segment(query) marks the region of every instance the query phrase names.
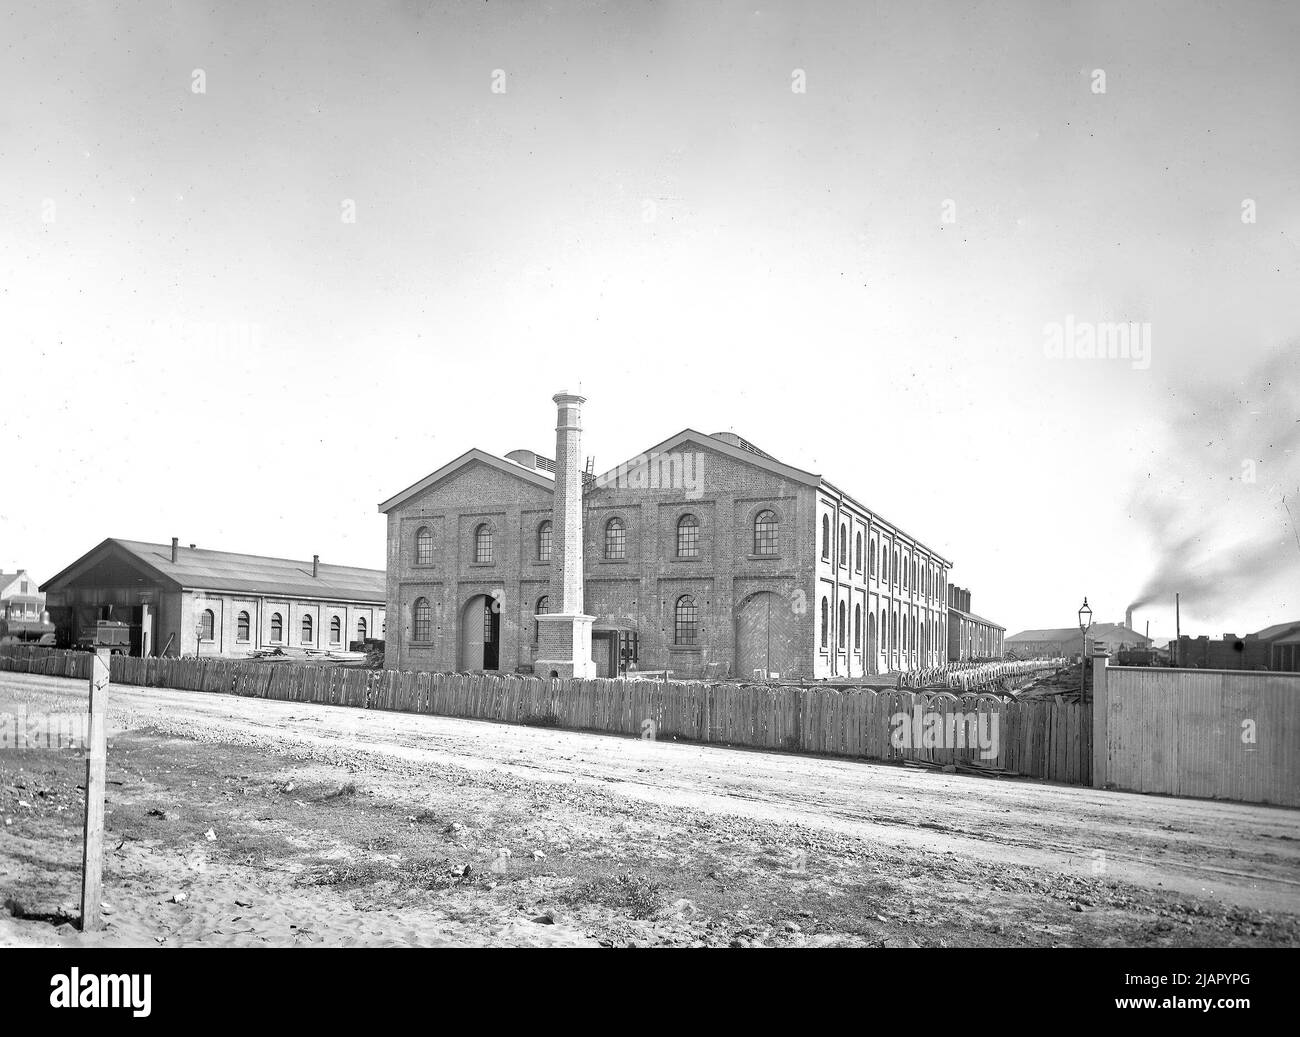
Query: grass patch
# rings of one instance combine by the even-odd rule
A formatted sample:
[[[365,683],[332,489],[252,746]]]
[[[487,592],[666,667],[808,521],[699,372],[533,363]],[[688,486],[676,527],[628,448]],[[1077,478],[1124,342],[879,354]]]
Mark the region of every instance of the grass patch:
[[[445,857],[411,857],[396,861],[366,859],[341,862],[336,860],[318,861],[296,883],[301,886],[327,886],[342,890],[352,890],[370,887],[387,882],[393,883],[403,890],[415,889],[429,891],[438,891],[475,884],[481,876],[472,868],[458,864]]]
[[[568,891],[565,899],[572,905],[589,904],[594,903],[635,919],[645,919],[651,917],[664,906],[663,885],[628,873],[613,879],[603,878],[582,882]]]

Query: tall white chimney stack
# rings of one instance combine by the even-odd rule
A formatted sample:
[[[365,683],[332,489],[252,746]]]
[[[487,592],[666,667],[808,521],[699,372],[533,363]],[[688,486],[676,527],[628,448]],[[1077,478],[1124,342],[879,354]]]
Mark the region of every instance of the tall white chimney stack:
[[[595,664],[591,657],[591,634],[594,617],[585,614],[583,600],[583,484],[581,464],[581,405],[586,402],[583,396],[562,392],[553,397],[557,412],[550,590],[549,599],[550,613],[538,616],[538,652],[534,670],[540,677],[585,678],[595,676]]]

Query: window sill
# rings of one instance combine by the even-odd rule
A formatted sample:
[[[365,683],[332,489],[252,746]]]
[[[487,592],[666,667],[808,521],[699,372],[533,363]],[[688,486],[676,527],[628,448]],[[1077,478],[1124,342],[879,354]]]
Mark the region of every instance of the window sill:
[[[752,561],[780,561],[782,556],[779,554],[757,554],[751,553],[746,556],[747,560]]]
[[[598,558],[598,564],[621,565],[629,564],[630,559],[626,558]]]
[[[495,566],[495,562],[471,562],[467,564],[471,568],[491,568]]]
[[[699,563],[704,561],[703,556],[674,556],[668,560],[674,563]]]
[[[694,645],[678,645],[674,644],[669,646],[670,652],[679,653],[702,653],[704,650],[702,646]]]

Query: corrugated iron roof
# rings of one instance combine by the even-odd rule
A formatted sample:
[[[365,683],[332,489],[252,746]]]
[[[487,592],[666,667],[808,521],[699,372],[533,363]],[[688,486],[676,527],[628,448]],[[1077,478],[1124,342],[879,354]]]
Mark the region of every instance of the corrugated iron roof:
[[[106,547],[121,550],[183,588],[248,593],[270,596],[356,600],[382,604],[386,600],[385,571],[320,563],[318,576],[312,577],[312,562],[179,546],[176,563],[171,561],[171,545],[110,538],[82,559],[88,558]],[[62,573],[47,584],[47,588],[63,577]]]
[[[1002,625],[973,613],[950,606],[948,606],[948,611],[955,613],[970,620],[999,629],[1006,630]]]
[[[1296,628],[1300,628],[1300,620],[1293,620],[1293,621],[1276,624],[1261,630],[1252,635],[1255,638],[1262,640],[1271,640]]]
[[[1088,637],[1094,640],[1109,640],[1151,643],[1151,639],[1121,624],[1109,623],[1095,623],[1088,629]],[[1006,637],[1006,642],[1067,641],[1080,637],[1081,632],[1078,627],[1026,630]]]

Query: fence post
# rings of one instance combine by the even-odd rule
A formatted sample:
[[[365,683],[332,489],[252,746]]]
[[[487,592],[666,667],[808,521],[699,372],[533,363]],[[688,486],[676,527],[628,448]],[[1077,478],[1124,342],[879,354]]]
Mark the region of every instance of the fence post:
[[[89,694],[86,783],[86,800],[83,847],[83,876],[81,906],[81,930],[85,932],[97,930],[101,927],[104,804],[106,788],[106,700],[109,683],[110,655],[108,648],[97,648],[91,659],[91,674]]]
[[[1108,652],[1103,648],[1098,648],[1093,656],[1092,719],[1092,745],[1091,749],[1092,763],[1092,787],[1105,788],[1108,781],[1108,732],[1107,728],[1109,704],[1108,687]]]

